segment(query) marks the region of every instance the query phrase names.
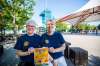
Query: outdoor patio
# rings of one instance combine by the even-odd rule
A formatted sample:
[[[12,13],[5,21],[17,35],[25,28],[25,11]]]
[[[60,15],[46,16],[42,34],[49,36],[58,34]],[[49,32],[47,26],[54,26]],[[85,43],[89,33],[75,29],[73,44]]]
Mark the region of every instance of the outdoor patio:
[[[17,50],[13,49],[14,46],[15,44],[14,42],[11,42],[12,43],[8,42],[8,43],[4,43],[3,47],[4,47],[4,52],[3,55],[0,57],[0,66],[16,66],[18,64],[19,61],[19,58],[17,57],[15,52]],[[90,54],[90,51],[88,51],[89,55],[88,55],[88,66],[100,66],[100,56],[95,56],[94,54]],[[74,66],[74,64],[71,61],[70,59],[66,59],[66,62],[67,62],[68,66]],[[69,40],[67,39],[68,36],[66,36],[66,40]],[[71,41],[71,37],[69,36],[70,37],[70,41]],[[72,37],[75,38],[75,36]],[[72,41],[72,43],[74,42]],[[71,44],[73,46],[73,44]],[[76,41],[76,42],[78,42]],[[72,36],[72,35],[71,35]],[[76,36],[77,36],[77,35]],[[90,41],[90,40],[89,41]],[[75,46],[74,46],[75,47]]]

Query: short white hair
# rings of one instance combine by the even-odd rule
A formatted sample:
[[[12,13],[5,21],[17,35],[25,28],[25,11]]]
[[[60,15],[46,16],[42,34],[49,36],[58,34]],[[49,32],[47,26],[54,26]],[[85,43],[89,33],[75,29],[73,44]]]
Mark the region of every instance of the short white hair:
[[[27,20],[26,25],[31,25],[36,26],[36,22],[32,19],[28,19],[30,20]]]

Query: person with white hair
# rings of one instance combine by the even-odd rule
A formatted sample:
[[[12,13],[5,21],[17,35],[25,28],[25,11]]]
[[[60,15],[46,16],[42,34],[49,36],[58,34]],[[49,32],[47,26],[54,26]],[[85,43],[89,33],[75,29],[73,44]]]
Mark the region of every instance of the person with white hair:
[[[38,48],[39,47],[39,43],[41,43],[37,40],[40,40],[40,36],[36,34],[35,35],[35,30],[36,24],[34,20],[28,20],[26,23],[26,34],[23,35],[19,37],[14,47],[15,50],[16,48],[16,54],[19,58],[20,57],[21,62],[17,65],[20,66],[35,66],[34,61],[34,52],[31,50],[34,50],[34,48]]]

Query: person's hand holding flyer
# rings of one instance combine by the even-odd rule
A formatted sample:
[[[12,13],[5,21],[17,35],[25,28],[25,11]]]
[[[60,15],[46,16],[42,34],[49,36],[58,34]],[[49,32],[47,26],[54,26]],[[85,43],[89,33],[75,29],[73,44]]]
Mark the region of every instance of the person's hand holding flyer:
[[[35,48],[31,47],[29,48],[28,49],[29,54],[30,53],[34,53],[34,49]]]

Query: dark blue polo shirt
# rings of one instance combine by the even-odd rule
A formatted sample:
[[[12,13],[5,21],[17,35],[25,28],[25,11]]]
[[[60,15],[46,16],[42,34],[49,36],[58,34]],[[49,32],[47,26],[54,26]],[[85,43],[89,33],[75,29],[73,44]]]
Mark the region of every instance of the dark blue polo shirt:
[[[28,48],[31,47],[38,48],[39,46],[39,42],[40,44],[39,39],[40,41],[40,36],[36,34],[32,35],[34,36],[29,36],[26,34],[22,36],[17,40],[17,41],[14,48],[18,50],[27,51],[28,51]],[[31,62],[34,63],[34,54],[30,54],[32,55],[24,56],[20,56],[21,61],[27,62]],[[25,43],[26,41],[26,45]]]
[[[65,44],[65,41],[62,35],[60,35],[62,34],[58,32],[54,32],[54,34],[50,36],[46,33],[41,36],[41,40],[42,46],[45,46],[51,48],[49,47],[57,48],[61,47],[64,42]],[[51,56],[55,59],[59,58],[59,57],[63,56],[63,52],[58,52],[54,53],[50,53]]]

